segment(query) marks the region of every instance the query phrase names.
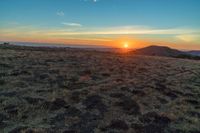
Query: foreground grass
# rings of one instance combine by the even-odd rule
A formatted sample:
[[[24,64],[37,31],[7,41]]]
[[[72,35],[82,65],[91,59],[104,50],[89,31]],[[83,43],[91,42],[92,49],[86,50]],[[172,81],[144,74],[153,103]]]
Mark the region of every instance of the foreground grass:
[[[0,46],[0,132],[71,132],[90,133],[111,132],[122,133],[126,132],[131,133],[169,133],[173,132],[184,133],[190,133],[200,132],[200,62],[191,60],[156,57],[140,56],[132,54],[127,54],[109,53],[68,48],[64,49],[35,48]]]

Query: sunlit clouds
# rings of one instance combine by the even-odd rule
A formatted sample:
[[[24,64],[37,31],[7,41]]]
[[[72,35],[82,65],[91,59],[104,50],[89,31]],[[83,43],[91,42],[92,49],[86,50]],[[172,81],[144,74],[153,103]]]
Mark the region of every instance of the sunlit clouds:
[[[186,34],[199,33],[199,31],[195,29],[183,29],[179,28],[169,29],[164,29],[146,28],[136,28],[133,26],[134,27],[129,27],[123,26],[125,27],[114,27],[96,28],[87,28],[87,30],[83,29],[79,31],[73,32],[53,32],[48,34],[51,35],[88,35],[92,34],[101,35],[123,35],[140,34],[161,34],[165,35],[169,34],[173,35],[180,34]],[[78,26],[82,26],[78,24],[73,24],[71,25]],[[67,23],[66,25],[68,25]]]
[[[118,47],[121,45],[119,41],[117,42],[118,39],[126,36],[126,39],[121,39],[121,42],[125,42],[123,44],[124,47],[133,47],[128,45],[127,39],[132,40],[137,40],[137,45],[142,43],[146,41],[146,43],[151,42],[158,43],[163,42],[168,43],[171,41],[178,43],[182,42],[187,43],[192,42],[197,44],[200,42],[199,37],[199,33],[200,33],[198,29],[184,28],[174,28],[168,29],[156,28],[152,28],[148,26],[129,26],[107,27],[85,27],[78,23],[66,22],[61,22],[64,27],[56,28],[57,27],[51,28],[45,28],[30,26],[17,26],[14,28],[1,28],[0,32],[1,40],[6,38],[15,41],[25,41],[23,40],[31,41],[36,40],[44,42],[74,43],[77,44],[93,44],[110,45]],[[159,39],[161,35],[165,39]],[[132,42],[134,41],[129,41]]]
[[[184,35],[177,35],[176,38],[182,40],[180,41],[189,42],[200,42],[200,34],[184,34],[186,35],[182,34]]]

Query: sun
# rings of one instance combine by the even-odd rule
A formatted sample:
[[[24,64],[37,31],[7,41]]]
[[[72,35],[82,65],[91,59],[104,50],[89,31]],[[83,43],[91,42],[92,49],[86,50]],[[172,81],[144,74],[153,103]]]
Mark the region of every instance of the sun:
[[[129,46],[128,42],[125,42],[123,45],[124,48],[128,48]]]

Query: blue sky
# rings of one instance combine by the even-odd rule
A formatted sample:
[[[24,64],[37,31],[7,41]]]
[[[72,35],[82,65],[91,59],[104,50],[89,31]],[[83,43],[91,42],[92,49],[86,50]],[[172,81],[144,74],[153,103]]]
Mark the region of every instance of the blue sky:
[[[126,38],[138,40],[143,40],[151,42],[155,42],[155,40],[163,41],[171,39],[175,43],[180,44],[181,42],[186,46],[190,43],[198,48],[200,43],[199,37],[200,29],[200,0],[0,0],[0,36],[1,34],[0,40],[23,40],[26,32],[30,41],[32,35],[36,40],[40,33],[45,39],[46,42],[50,37],[62,40],[61,42],[65,43],[67,39],[73,42],[77,39],[79,44],[83,40],[98,40],[103,42],[96,42],[100,44],[105,42],[102,40],[116,40],[120,38]],[[42,41],[42,37],[38,39]],[[20,36],[16,34],[23,34]]]

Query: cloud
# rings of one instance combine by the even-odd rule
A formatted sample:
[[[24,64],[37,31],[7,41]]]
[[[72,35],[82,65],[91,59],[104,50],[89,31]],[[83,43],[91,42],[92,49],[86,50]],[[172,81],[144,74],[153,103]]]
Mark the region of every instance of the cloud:
[[[78,27],[82,27],[82,25],[78,23],[72,23],[62,22],[61,24],[65,25],[66,26]]]
[[[160,38],[163,41],[169,42],[172,41],[177,41],[183,43],[200,43],[200,29],[172,28],[170,29],[154,28],[146,26],[130,26],[108,27],[88,27],[84,26],[84,27],[80,24],[79,23],[75,23],[63,22],[62,24],[66,26],[67,27],[58,27],[44,28],[29,26],[16,26],[14,29],[13,27],[7,28],[0,28],[0,36],[9,37],[13,37],[18,38],[26,36],[32,37],[36,37],[41,38],[41,37],[54,38],[61,38],[65,39],[70,38],[83,39],[81,40],[88,39],[92,39],[104,41],[108,41],[122,36],[122,35],[126,35],[132,37],[147,39],[154,39],[156,40]],[[148,36],[143,36],[146,35]]]
[[[58,11],[56,14],[59,16],[64,16],[65,15],[63,11]]]
[[[185,34],[183,35],[177,35],[176,38],[182,41],[187,42],[195,42],[200,40],[200,35],[198,34],[199,35],[195,34]]]
[[[165,29],[158,29],[152,28],[145,26],[123,26],[119,27],[111,27],[93,28],[88,27],[86,28],[81,28],[81,30],[74,32],[59,32],[51,33],[49,34],[64,35],[174,35],[174,36],[182,34],[195,34],[200,33],[200,30],[188,29],[179,28]],[[81,27],[81,25],[76,23],[61,23],[68,26],[76,26]]]
[[[88,2],[94,2],[95,3],[99,1],[100,0],[83,0],[81,1]]]

